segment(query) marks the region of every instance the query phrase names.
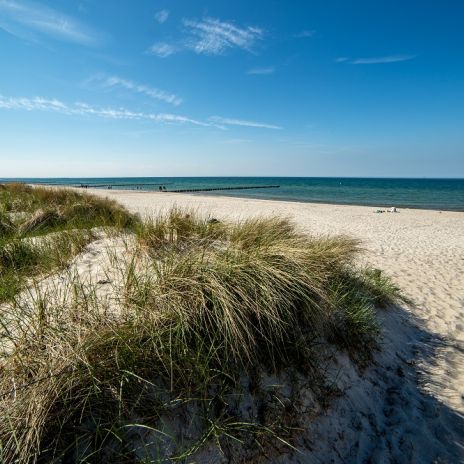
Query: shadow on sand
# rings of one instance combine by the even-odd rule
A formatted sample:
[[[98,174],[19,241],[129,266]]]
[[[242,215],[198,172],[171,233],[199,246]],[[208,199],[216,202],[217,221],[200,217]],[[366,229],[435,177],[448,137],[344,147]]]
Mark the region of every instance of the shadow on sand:
[[[464,416],[438,399],[424,388],[425,384],[434,383],[434,390],[447,387],[427,374],[428,367],[433,366],[439,353],[448,346],[449,342],[421,328],[421,324],[406,308],[395,307],[379,311],[379,319],[383,329],[382,349],[374,357],[374,364],[361,372],[345,357],[341,357],[337,363],[341,373],[337,383],[344,394],[332,403],[326,412],[315,420],[309,417],[299,441],[298,451],[280,457],[273,462],[286,463],[443,463],[455,464],[464,462]]]

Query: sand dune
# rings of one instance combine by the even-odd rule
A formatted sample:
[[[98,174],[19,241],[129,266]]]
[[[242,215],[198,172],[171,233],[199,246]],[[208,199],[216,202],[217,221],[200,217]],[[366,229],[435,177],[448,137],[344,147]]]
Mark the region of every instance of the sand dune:
[[[118,200],[130,209],[147,216],[175,204],[200,209],[220,218],[238,218],[251,216],[276,214],[290,217],[306,231],[327,234],[347,234],[360,238],[366,250],[365,257],[371,264],[387,271],[413,300],[416,304],[411,310],[427,330],[438,335],[447,342],[435,361],[436,365],[430,367],[433,378],[428,379],[429,388],[434,389],[447,404],[464,413],[464,376],[459,380],[459,375],[463,375],[464,359],[462,352],[464,348],[464,213],[406,209],[396,213],[375,214],[372,207],[316,204],[244,199],[213,196],[199,196],[163,193],[147,193],[120,191],[103,192],[97,190],[93,193],[103,194]]]
[[[201,210],[221,219],[234,219],[260,215],[283,215],[291,218],[305,231],[320,234],[346,234],[360,238],[366,250],[363,259],[388,272],[416,305],[380,312],[384,327],[383,349],[376,357],[376,363],[363,372],[357,372],[347,359],[339,358],[343,374],[337,378],[338,385],[345,393],[344,397],[334,402],[326,413],[316,420],[308,419],[306,432],[302,436],[298,452],[283,456],[279,462],[464,462],[464,280],[464,213],[403,209],[396,213],[374,213],[374,208],[358,206],[343,206],[162,193],[91,190],[97,194],[112,198],[146,217],[175,204]]]
[[[415,304],[377,310],[383,332],[380,349],[369,366],[362,368],[343,353],[334,349],[324,352],[324,375],[335,387],[330,401],[318,402],[312,393],[311,380],[305,379],[288,389],[289,379],[276,372],[266,380],[271,384],[284,386],[278,393],[287,401],[291,401],[298,420],[292,442],[296,448],[271,449],[252,462],[305,464],[328,463],[464,463],[463,367],[464,331],[464,213],[404,209],[397,213],[374,213],[374,208],[270,201],[160,193],[90,190],[95,194],[110,197],[144,216],[154,215],[175,205],[192,208],[220,219],[239,219],[251,216],[276,215],[292,218],[302,230],[315,234],[345,234],[360,238],[366,252],[359,258],[391,275]],[[134,235],[109,234],[103,229],[95,228],[93,241],[62,270],[48,276],[21,294],[21,310],[32,311],[44,291],[50,299],[48,305],[57,312],[68,311],[76,290],[98,299],[102,311],[109,315],[121,310],[120,299],[123,292],[123,276],[134,250]],[[211,463],[248,462],[249,455],[239,446],[228,454],[223,453],[214,441],[209,441],[185,462]],[[159,439],[144,432],[140,436],[134,433],[134,447],[157,454]],[[162,421],[181,430],[186,422],[169,413]],[[253,400],[252,394],[242,403],[249,407]],[[37,237],[30,240],[45,240],[47,237]],[[152,448],[145,443],[158,443]]]

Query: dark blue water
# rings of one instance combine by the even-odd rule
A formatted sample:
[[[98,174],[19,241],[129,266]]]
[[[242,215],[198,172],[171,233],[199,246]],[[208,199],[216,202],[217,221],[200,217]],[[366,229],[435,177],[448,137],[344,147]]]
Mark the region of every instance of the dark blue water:
[[[101,185],[104,189],[107,184],[123,184],[112,188],[151,190],[159,190],[159,185],[164,185],[167,190],[203,188],[272,185],[279,185],[281,188],[249,190],[236,190],[200,193],[210,195],[224,195],[250,198],[343,204],[369,205],[375,207],[405,207],[429,209],[464,211],[464,179],[386,179],[364,178],[315,178],[227,177],[173,177],[151,178],[113,178],[31,179],[15,179],[27,182],[42,183],[50,183],[58,185],[79,185],[81,182],[90,186]],[[144,184],[160,184],[158,185],[142,185]]]

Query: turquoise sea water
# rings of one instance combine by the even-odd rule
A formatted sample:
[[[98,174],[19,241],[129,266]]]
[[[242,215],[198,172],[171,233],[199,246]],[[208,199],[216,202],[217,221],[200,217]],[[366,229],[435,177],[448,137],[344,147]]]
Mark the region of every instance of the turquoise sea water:
[[[112,188],[151,190],[159,190],[159,185],[165,186],[166,190],[271,185],[279,185],[279,188],[248,190],[231,190],[200,193],[204,195],[223,195],[250,198],[343,204],[369,205],[375,207],[405,207],[429,209],[464,211],[464,179],[389,179],[367,178],[319,178],[243,177],[150,177],[148,178],[91,178],[15,179],[33,183],[49,183],[57,185],[73,185],[86,184],[90,187],[95,185],[105,187],[110,184],[121,184]],[[14,179],[4,179],[9,181]]]

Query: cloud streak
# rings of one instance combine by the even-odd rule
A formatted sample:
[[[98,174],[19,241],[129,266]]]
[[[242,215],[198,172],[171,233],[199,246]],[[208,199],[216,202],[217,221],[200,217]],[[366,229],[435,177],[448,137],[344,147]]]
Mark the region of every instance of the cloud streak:
[[[170,13],[169,10],[165,9],[158,11],[155,15],[155,19],[158,23],[162,24],[167,21],[168,18]]]
[[[417,56],[414,55],[390,55],[386,56],[361,58],[352,59],[345,57],[339,57],[334,60],[339,63],[344,62],[351,64],[359,65],[368,64],[383,64],[394,63],[412,60]]]
[[[150,87],[130,80],[124,79],[116,76],[112,76],[104,79],[103,83],[104,87],[109,88],[117,88],[115,87],[126,89],[136,93],[142,94],[149,97],[153,99],[159,100],[177,106],[182,103],[182,99],[176,95],[156,88]]]
[[[67,104],[57,99],[49,99],[41,97],[26,98],[6,97],[0,95],[0,109],[9,110],[44,111],[61,114],[69,116],[92,116],[105,119],[122,120],[141,120],[150,121],[158,123],[185,124],[223,129],[227,126],[244,126],[256,128],[273,129],[280,129],[279,126],[257,122],[217,117],[219,116],[212,117],[207,121],[202,121],[182,115],[167,113],[148,113],[129,110],[125,108],[104,107],[92,105],[82,102],[78,102],[74,104]]]
[[[169,44],[165,42],[158,42],[154,44],[148,49],[148,53],[151,54],[155,55],[161,58],[165,58],[179,51],[179,47],[176,46],[172,44]]]
[[[13,35],[24,39],[35,40],[40,36],[44,36],[88,46],[95,46],[100,42],[101,38],[95,31],[71,17],[63,14],[51,8],[34,3],[14,0],[0,0],[0,27]]]
[[[240,27],[231,22],[224,21],[214,18],[207,17],[200,20],[192,19],[183,19],[182,23],[184,28],[184,36],[177,40],[169,43],[162,41],[156,42],[146,51],[161,58],[165,58],[175,53],[187,50],[192,51],[198,54],[209,55],[222,55],[231,49],[239,49],[251,52],[256,43],[263,38],[264,32],[261,28],[249,26],[247,27]]]
[[[196,20],[184,19],[183,23],[190,36],[185,42],[186,47],[198,54],[215,55],[222,55],[227,49],[237,48],[250,51],[257,41],[263,38],[263,30],[256,27],[251,27],[241,28],[230,22],[227,22],[212,18],[205,18],[201,20]]]
[[[228,126],[239,126],[255,128],[260,128],[278,130],[282,129],[282,127],[276,125],[260,122],[251,121],[247,120],[243,120],[230,118],[226,118],[218,116],[214,116],[210,118],[210,122],[211,121],[221,125]]]
[[[248,69],[247,74],[252,75],[267,75],[272,74],[275,72],[275,68],[273,67],[260,67],[256,68]]]
[[[66,115],[90,115],[107,119],[142,120],[148,120],[157,122],[180,123],[188,123],[200,126],[212,126],[212,124],[207,122],[203,122],[181,115],[166,113],[148,113],[133,111],[124,108],[102,107],[80,102],[70,105],[56,99],[49,99],[41,97],[27,98],[21,98],[5,97],[0,95],[0,109],[35,111],[46,111],[58,113]]]

